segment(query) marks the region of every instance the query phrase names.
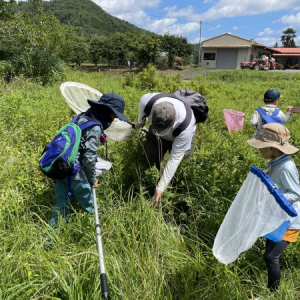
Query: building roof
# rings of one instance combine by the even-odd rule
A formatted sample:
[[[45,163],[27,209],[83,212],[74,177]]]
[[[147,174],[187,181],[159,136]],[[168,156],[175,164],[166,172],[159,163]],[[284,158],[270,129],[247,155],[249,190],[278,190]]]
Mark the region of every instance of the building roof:
[[[219,48],[217,47],[224,48],[250,48],[251,46],[255,46],[260,48],[267,49],[273,51],[274,48],[270,48],[261,44],[258,43],[251,39],[247,39],[227,33],[224,34],[220,35],[219,35],[209,39],[204,40],[203,43],[205,43],[208,41],[210,41],[221,37],[224,36],[235,37],[233,38],[239,39],[245,41],[249,43],[249,47],[248,45],[213,45],[213,47]],[[207,45],[207,46],[202,44],[203,49],[204,48],[208,48],[212,47],[211,45]]]
[[[283,48],[270,48],[272,49],[278,53],[277,55],[280,56],[287,55],[292,56],[296,56],[294,55],[300,56],[300,48],[287,48],[281,47]]]
[[[204,40],[203,42],[206,42],[220,37],[223,36],[227,35],[233,37],[246,41],[251,42],[251,40],[245,39],[228,33],[224,33],[226,34],[223,34],[213,37],[209,39]]]

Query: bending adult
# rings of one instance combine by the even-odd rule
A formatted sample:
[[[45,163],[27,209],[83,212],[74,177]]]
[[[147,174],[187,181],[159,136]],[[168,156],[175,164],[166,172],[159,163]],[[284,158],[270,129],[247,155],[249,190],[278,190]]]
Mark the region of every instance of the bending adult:
[[[135,125],[136,129],[144,127],[147,119],[151,125],[146,135],[145,151],[150,166],[156,166],[160,171],[162,159],[168,151],[170,155],[155,190],[154,197],[154,207],[157,206],[164,191],[167,187],[174,175],[182,159],[191,155],[196,128],[196,120],[194,114],[187,111],[186,106],[183,101],[167,95],[160,98],[153,103],[152,98],[160,93],[149,93],[142,96],[139,107],[139,116],[138,121]],[[173,93],[180,98],[185,96],[180,91]],[[182,123],[185,123],[184,129],[180,131]],[[186,116],[190,117],[186,120]]]

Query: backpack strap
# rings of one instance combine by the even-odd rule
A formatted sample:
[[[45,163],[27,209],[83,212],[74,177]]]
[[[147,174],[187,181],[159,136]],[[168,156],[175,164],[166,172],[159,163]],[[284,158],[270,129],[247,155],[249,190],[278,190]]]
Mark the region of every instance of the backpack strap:
[[[266,110],[264,110],[260,107],[255,109],[257,110],[256,111],[262,116],[263,116],[267,115],[265,111]]]
[[[96,125],[100,126],[100,127],[103,132],[103,126],[101,122],[97,120],[98,121],[94,120],[89,120],[81,124],[78,124],[78,121],[80,117],[81,117],[83,113],[80,114],[75,116],[74,116],[71,122],[72,123],[74,123],[78,125],[82,131],[92,126],[96,126]]]
[[[157,100],[165,97],[168,97],[180,100],[173,94],[169,93],[161,93],[159,94],[158,94],[152,97],[147,104],[144,110],[144,111],[147,117],[148,115],[149,117],[152,108],[154,104]]]
[[[193,111],[192,113],[192,108],[186,103],[180,99],[175,96],[174,94],[170,93],[161,93],[152,97],[148,102],[144,110],[145,114],[146,114],[145,117],[149,116],[149,115],[154,104],[157,100],[162,98],[167,97],[176,99],[180,101],[184,104],[186,111],[186,116],[183,122],[174,130],[173,131],[172,135],[175,137],[177,136],[183,131],[187,128],[190,123],[192,117]]]
[[[191,121],[193,114],[192,108],[186,103],[182,101],[184,103],[186,110],[186,116],[184,120],[173,132],[173,136],[175,137],[177,136],[187,128]]]
[[[272,116],[273,116],[277,117],[279,113],[279,109],[277,108],[276,108],[273,113]]]

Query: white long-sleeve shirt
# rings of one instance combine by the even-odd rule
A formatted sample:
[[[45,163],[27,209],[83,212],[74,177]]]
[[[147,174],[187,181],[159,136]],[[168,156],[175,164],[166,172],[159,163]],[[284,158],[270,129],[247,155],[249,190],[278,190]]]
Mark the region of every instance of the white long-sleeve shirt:
[[[172,98],[168,97],[164,97],[156,101],[153,106],[149,115],[147,118],[151,125],[152,121],[152,109],[158,104],[164,101],[172,103],[175,109],[176,113],[176,119],[173,125],[173,129],[166,136],[160,137],[168,141],[172,141],[172,149],[169,157],[165,167],[163,171],[163,174],[158,183],[156,188],[163,192],[173,177],[180,163],[183,158],[186,151],[190,150],[194,134],[195,134],[196,126],[196,120],[193,114],[192,118],[187,128],[183,131],[175,138],[172,134],[173,130],[177,128],[184,120],[186,116],[186,111],[184,103],[179,100]],[[138,122],[144,125],[145,121],[145,114],[144,110],[149,101],[156,93],[148,93],[141,98],[140,102],[139,113],[139,117]]]
[[[256,126],[256,131],[255,129],[254,137],[256,137],[258,133],[259,130],[263,124],[262,121],[262,119],[259,113],[255,110],[251,118],[250,123],[252,126]],[[272,104],[268,104],[262,107],[261,107],[268,115],[272,115],[275,110],[277,107],[276,105]],[[280,110],[279,109],[278,117],[280,117],[283,121],[283,123],[287,123],[289,120],[291,116],[291,111],[289,111],[285,114]]]

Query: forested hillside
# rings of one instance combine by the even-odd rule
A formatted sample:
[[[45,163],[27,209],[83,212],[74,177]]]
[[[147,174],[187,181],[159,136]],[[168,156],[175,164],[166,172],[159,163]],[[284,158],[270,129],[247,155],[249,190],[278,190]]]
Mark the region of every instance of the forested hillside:
[[[51,1],[42,1],[45,13],[53,15],[60,20],[62,24],[78,27],[82,29],[83,34],[90,37],[94,34],[103,35],[119,32],[121,33],[130,31],[140,33],[145,31],[127,22],[112,16],[105,11],[91,0],[53,0]],[[16,8],[21,11],[34,12],[36,7],[30,2],[19,2]]]
[[[175,65],[177,57],[182,58],[186,65],[190,63],[193,51],[193,46],[189,44],[186,38],[166,33],[162,36],[151,33],[147,34],[142,30],[128,23],[110,16],[90,0],[78,1],[65,0],[47,1],[33,0],[25,2],[12,1],[8,2],[2,2],[0,9],[0,77],[4,77],[7,82],[21,74],[28,78],[33,78],[43,84],[58,80],[64,73],[64,64],[74,63],[80,67],[82,63],[88,64],[93,63],[96,68],[98,64],[109,67],[117,67],[126,65],[142,67],[150,63],[157,66],[171,68]]]

